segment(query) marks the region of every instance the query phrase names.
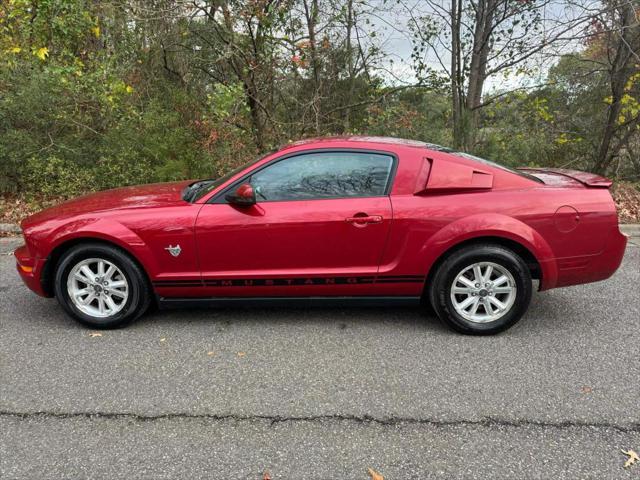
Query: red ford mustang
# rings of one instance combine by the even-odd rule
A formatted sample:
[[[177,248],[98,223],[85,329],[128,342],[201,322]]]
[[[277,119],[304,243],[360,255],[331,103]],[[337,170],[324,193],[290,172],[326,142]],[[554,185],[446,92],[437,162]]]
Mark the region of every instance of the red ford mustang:
[[[619,230],[615,206],[608,191],[611,181],[595,175],[568,170],[534,169],[511,170],[485,160],[427,143],[375,137],[337,137],[297,142],[250,163],[218,179],[129,187],[88,195],[31,216],[22,222],[26,245],[16,249],[17,269],[27,286],[42,296],[55,296],[68,314],[91,327],[117,327],[140,316],[154,301],[161,305],[235,302],[241,304],[272,301],[300,301],[381,302],[386,305],[402,302],[430,303],[440,318],[459,332],[481,334],[495,333],[511,326],[521,318],[530,303],[533,278],[541,290],[608,279],[620,265],[627,239]]]

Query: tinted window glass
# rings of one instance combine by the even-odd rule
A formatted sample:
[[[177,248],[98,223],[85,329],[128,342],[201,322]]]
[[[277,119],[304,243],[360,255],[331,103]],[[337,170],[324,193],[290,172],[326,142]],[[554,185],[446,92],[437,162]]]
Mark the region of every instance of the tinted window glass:
[[[271,152],[264,155],[242,165],[230,171],[218,179],[207,179],[198,181],[186,187],[182,195],[184,200],[191,202],[196,201],[205,195],[221,185],[235,175],[261,160],[267,156],[275,152]]]
[[[250,179],[256,193],[258,201],[280,201],[330,198],[384,196],[391,172],[394,159],[388,155],[350,152],[324,152],[299,155],[279,161],[254,174]]]

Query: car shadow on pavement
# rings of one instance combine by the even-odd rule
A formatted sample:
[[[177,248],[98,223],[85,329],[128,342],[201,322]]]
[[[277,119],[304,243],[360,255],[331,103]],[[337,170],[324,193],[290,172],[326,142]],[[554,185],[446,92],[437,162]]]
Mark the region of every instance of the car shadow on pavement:
[[[203,325],[209,323],[224,325],[271,325],[286,326],[312,324],[319,326],[335,326],[340,329],[349,326],[382,325],[387,326],[391,324],[397,327],[413,330],[419,333],[430,333],[458,335],[441,322],[430,308],[414,306],[370,307],[361,306],[347,307],[314,306],[306,307],[269,306],[251,307],[243,307],[233,306],[157,309],[144,315],[128,328],[145,328],[149,325],[173,325],[190,324]],[[563,313],[574,309],[569,298],[554,292],[534,293],[530,308],[521,321],[502,335],[516,332],[521,335],[537,334],[541,330],[558,328],[558,318],[563,317]],[[580,319],[563,319],[565,326]]]
[[[264,324],[291,325],[298,324],[334,325],[338,328],[344,328],[348,325],[385,324],[391,323],[421,330],[449,331],[432,312],[427,312],[424,308],[407,306],[382,308],[378,307],[328,307],[318,306],[302,307],[268,306],[254,307],[226,306],[224,307],[195,307],[175,309],[156,309],[137,320],[130,328],[143,327],[149,324],[179,324],[183,323],[202,324],[214,322],[227,325],[236,324]]]
[[[428,308],[407,306],[373,307],[355,306],[349,307],[317,306],[302,307],[280,306],[261,306],[243,307],[235,306],[221,307],[193,307],[162,309],[153,309],[125,328],[139,332],[152,326],[183,328],[187,325],[205,326],[209,324],[220,326],[239,325],[279,326],[308,325],[339,328],[373,326],[393,326],[414,331],[420,334],[460,335],[448,329]],[[579,327],[585,321],[580,312],[582,304],[574,301],[577,294],[569,292],[574,288],[542,293],[535,292],[529,310],[520,322],[502,335],[518,334],[526,336],[548,330],[554,330]],[[7,296],[13,297],[13,301],[9,300],[7,314],[21,318],[23,328],[46,328],[50,330],[87,329],[66,316],[55,300],[33,297],[24,286],[17,284],[8,286]]]

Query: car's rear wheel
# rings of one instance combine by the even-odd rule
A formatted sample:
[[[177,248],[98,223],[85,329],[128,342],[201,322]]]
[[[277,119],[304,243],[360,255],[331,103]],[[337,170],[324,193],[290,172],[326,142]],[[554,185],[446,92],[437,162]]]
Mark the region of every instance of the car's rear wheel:
[[[144,272],[127,254],[112,246],[101,244],[82,244],[71,248],[60,259],[56,268],[54,286],[57,299],[66,312],[80,322],[93,328],[114,328],[122,326],[132,321],[143,313],[149,306],[151,294]]]
[[[465,247],[451,254],[438,268],[434,276],[430,292],[431,303],[439,317],[450,327],[460,332],[470,334],[491,334],[500,332],[512,326],[524,315],[530,302],[532,291],[531,275],[527,266],[519,256],[510,250],[498,245],[484,244]]]

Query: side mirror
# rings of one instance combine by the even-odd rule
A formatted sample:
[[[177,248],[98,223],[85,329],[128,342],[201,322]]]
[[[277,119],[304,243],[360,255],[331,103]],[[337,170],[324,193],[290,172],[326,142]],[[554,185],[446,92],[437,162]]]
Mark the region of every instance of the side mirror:
[[[229,203],[238,206],[251,206],[256,204],[256,196],[253,188],[251,184],[246,183],[241,185],[232,193],[226,195],[225,198]]]

